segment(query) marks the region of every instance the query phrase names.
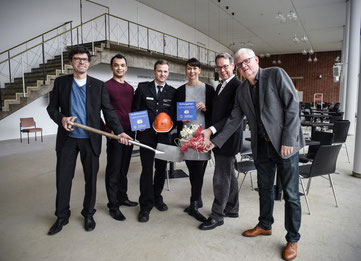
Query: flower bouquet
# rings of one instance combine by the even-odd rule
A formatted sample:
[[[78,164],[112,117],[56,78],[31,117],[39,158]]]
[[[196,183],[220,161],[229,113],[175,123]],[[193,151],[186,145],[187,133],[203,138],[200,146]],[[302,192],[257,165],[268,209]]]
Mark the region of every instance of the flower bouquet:
[[[189,151],[188,150],[188,149],[192,149],[198,153],[198,159],[199,157],[199,153],[203,153],[207,152],[207,150],[204,143],[204,139],[201,133],[202,131],[202,126],[197,124],[193,124],[189,126],[185,125],[184,124],[182,131],[180,132],[181,140],[180,138],[181,151],[183,154]]]

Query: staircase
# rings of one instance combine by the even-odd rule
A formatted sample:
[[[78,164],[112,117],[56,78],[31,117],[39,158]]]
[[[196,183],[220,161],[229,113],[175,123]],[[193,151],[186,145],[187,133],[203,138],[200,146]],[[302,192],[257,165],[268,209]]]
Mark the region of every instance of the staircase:
[[[71,21],[65,23],[0,53],[0,91],[1,101],[0,120],[1,120],[40,97],[44,96],[52,90],[54,81],[59,76],[72,73],[72,68],[68,59],[69,46],[82,45],[92,50],[93,58],[90,67],[100,62],[114,46],[127,48],[129,53],[133,52],[142,55],[161,58],[165,56],[168,60],[183,61],[192,57],[198,58],[200,62],[213,71],[214,67],[210,64],[215,60],[216,52],[199,45],[139,24],[105,12],[73,28]],[[107,47],[106,53],[99,54]],[[139,66],[144,66],[141,59]],[[47,62],[41,64],[38,60]]]
[[[61,55],[56,55],[53,59],[47,60],[46,64],[40,64],[39,67],[31,69],[31,73],[24,73],[25,89],[25,96],[23,92],[23,78],[14,78],[13,83],[5,83],[5,88],[0,88],[2,111],[0,111],[0,120],[11,114],[40,97],[48,93],[52,90],[54,81],[57,77],[72,73],[72,68],[68,56],[70,47],[68,47],[66,51],[63,52],[63,59],[64,69],[62,73],[62,66]],[[99,53],[103,51],[106,45],[106,41],[94,42],[94,56],[99,55]],[[80,45],[92,50],[92,43]],[[45,69],[45,84],[44,81],[44,67]]]

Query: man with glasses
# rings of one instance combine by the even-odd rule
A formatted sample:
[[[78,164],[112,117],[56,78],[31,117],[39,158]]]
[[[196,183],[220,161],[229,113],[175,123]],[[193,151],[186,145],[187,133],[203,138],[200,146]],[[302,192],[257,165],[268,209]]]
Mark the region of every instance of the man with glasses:
[[[129,145],[128,140],[132,138],[125,133],[110,102],[107,90],[103,82],[87,75],[87,71],[89,67],[90,57],[89,51],[83,47],[76,47],[70,51],[69,56],[73,70],[73,74],[60,77],[55,80],[53,89],[50,94],[50,100],[47,110],[49,115],[58,126],[56,145],[57,164],[56,169],[56,186],[57,190],[56,201],[56,213],[57,219],[53,226],[49,230],[48,235],[53,235],[61,231],[63,226],[69,223],[70,211],[70,206],[69,206],[72,182],[74,175],[78,153],[80,152],[81,160],[83,167],[85,182],[85,194],[83,204],[83,208],[81,213],[84,217],[84,227],[86,231],[92,231],[96,226],[93,216],[95,212],[96,190],[96,180],[99,167],[99,157],[101,150],[101,145],[102,137],[97,134],[89,132],[79,128],[73,129],[73,121],[98,129],[101,127],[101,120],[100,113],[102,110],[107,124],[119,138],[119,142],[123,144]]]
[[[239,130],[232,134],[227,140],[222,148],[214,148],[213,152],[215,157],[215,167],[213,181],[213,188],[215,197],[212,205],[211,214],[209,218],[198,227],[202,230],[210,230],[222,225],[224,217],[237,218],[239,215],[238,184],[234,169],[234,161],[235,155],[239,152],[239,148],[241,140],[241,127],[238,127]],[[234,61],[232,56],[227,53],[221,53],[216,56],[216,68],[220,76],[221,81],[216,90],[216,94],[213,100],[212,107],[211,127],[205,130],[208,134],[208,136],[213,135],[217,137],[218,133],[224,126],[233,109],[235,95],[237,90],[241,83],[234,74]]]
[[[246,80],[237,91],[235,103],[232,113],[226,124],[227,128],[223,128],[218,135],[211,140],[209,148],[216,147],[222,148],[230,136],[236,131],[245,115],[250,125],[252,154],[256,165],[259,191],[260,211],[258,224],[252,229],[247,230],[242,234],[247,237],[255,237],[261,235],[272,235],[274,197],[274,182],[276,168],[283,188],[285,204],[285,227],[287,231],[286,239],[287,243],[282,255],[285,260],[293,260],[297,255],[297,243],[300,238],[299,230],[301,222],[301,208],[299,191],[298,151],[305,145],[301,130],[299,114],[299,99],[291,79],[283,69],[276,67],[263,69],[259,67],[259,60],[252,49],[242,48],[235,53],[236,66],[240,73]],[[206,132],[205,140],[209,138]]]

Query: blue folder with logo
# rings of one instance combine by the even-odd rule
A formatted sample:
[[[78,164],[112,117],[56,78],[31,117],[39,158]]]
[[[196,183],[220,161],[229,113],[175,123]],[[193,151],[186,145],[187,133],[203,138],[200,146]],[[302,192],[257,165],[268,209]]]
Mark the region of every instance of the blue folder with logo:
[[[138,131],[136,130],[146,129],[150,128],[149,118],[148,115],[148,111],[146,110],[142,111],[134,112],[129,113],[129,117],[132,131]]]
[[[190,120],[196,120],[196,102],[177,102],[177,121]]]

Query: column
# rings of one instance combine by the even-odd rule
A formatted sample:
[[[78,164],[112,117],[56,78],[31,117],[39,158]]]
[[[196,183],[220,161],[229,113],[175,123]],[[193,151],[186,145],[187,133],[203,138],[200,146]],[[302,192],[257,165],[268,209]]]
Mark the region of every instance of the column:
[[[360,159],[361,157],[361,80],[359,80],[358,102],[358,106],[357,113],[358,118],[356,126],[355,146],[354,159],[354,162],[352,174],[354,177],[361,178],[361,161],[359,160],[355,160],[356,159]],[[360,69],[361,67],[361,58],[360,60]],[[360,37],[360,42],[361,40],[361,34]],[[360,48],[361,50],[361,46],[360,44]]]
[[[351,0],[350,3],[351,4],[350,9],[351,10],[350,17],[350,30],[348,66],[347,84],[346,101],[345,115],[345,119],[351,121],[349,132],[351,135],[355,134],[355,117],[357,105],[357,89],[359,85],[359,80],[358,73],[359,75],[360,57],[360,38],[361,4],[361,0]]]
[[[346,23],[343,29],[344,29],[343,40],[342,52],[341,61],[343,64],[342,69],[342,73],[340,83],[339,97],[340,107],[340,111],[346,112],[345,111],[346,96],[347,84],[348,60],[349,51],[348,53],[349,44],[349,40],[350,18],[350,1],[347,1],[346,5]]]

